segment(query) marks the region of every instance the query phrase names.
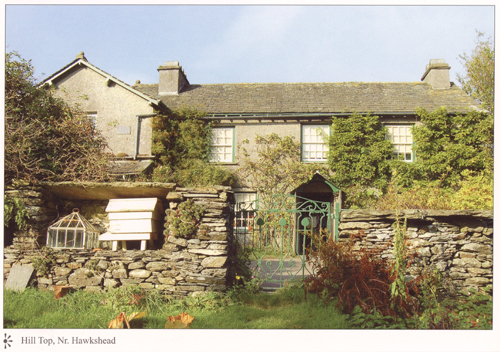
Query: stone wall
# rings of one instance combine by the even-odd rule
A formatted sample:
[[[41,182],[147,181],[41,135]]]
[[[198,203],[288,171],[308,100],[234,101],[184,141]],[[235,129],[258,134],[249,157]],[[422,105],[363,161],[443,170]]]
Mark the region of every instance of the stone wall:
[[[232,261],[231,240],[231,216],[229,202],[233,199],[229,187],[216,187],[209,190],[199,190],[178,188],[167,196],[169,207],[175,209],[181,202],[191,199],[197,204],[203,205],[205,209],[200,222],[206,230],[197,232],[192,239],[177,238],[167,234],[161,249],[140,251],[136,250],[119,251],[101,250],[70,250],[66,249],[48,250],[53,262],[47,265],[48,273],[42,276],[43,269],[37,272],[36,285],[41,289],[53,289],[54,285],[94,291],[128,285],[137,285],[146,289],[157,289],[176,296],[186,296],[209,290],[220,291],[226,287],[230,279],[228,269]],[[4,249],[4,280],[8,277],[11,267],[16,264],[25,265],[34,265],[35,258],[48,257],[46,250],[28,250],[11,246]]]
[[[5,235],[4,239],[7,246],[11,244],[16,248],[26,250],[38,248],[45,244],[46,234],[47,228],[52,221],[57,220],[56,199],[53,195],[42,187],[20,182],[13,185],[5,185],[5,195],[10,198],[16,198],[22,201],[29,215],[27,222],[29,231],[13,231],[4,227]]]
[[[469,287],[482,287],[492,284],[493,278],[493,211],[467,211],[410,210],[399,213],[401,223],[407,218],[407,241],[411,252],[418,254],[407,273],[409,279],[422,273],[425,268],[436,268],[443,273],[446,282],[451,284],[449,288],[459,290]],[[339,229],[339,241],[345,241],[351,236],[355,236],[355,249],[365,248],[380,251],[380,257],[392,259],[392,241],[394,233],[392,226],[396,219],[396,213],[391,211],[345,210],[341,214]]]

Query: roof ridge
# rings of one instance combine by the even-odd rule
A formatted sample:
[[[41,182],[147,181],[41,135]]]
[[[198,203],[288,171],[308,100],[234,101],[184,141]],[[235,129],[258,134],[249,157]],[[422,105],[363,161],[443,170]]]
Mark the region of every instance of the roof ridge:
[[[251,83],[247,82],[231,83],[202,83],[198,84],[196,83],[191,83],[187,86],[210,86],[233,85],[322,85],[330,85],[339,84],[337,85],[346,84],[410,84],[412,85],[417,84],[421,84],[425,85],[429,83],[418,81],[392,82],[376,82],[354,81],[349,81],[347,82],[255,82]],[[132,87],[158,86],[158,83],[148,83],[146,84],[142,83],[132,85]]]

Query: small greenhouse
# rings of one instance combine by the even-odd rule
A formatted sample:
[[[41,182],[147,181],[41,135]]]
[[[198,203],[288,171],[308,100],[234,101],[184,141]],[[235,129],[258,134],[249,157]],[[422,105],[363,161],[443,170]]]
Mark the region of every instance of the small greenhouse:
[[[90,249],[99,247],[99,238],[100,232],[86,219],[80,214],[78,209],[74,209],[72,213],[62,218],[48,228],[46,246],[53,248],[78,249]]]

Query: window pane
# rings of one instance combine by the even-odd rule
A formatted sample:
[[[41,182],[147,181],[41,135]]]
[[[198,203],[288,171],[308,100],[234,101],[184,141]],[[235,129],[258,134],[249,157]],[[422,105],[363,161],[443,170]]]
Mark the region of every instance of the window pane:
[[[233,138],[234,128],[230,127],[225,128],[212,128],[212,134],[211,153],[210,160],[214,162],[232,162],[233,156]]]
[[[394,145],[394,154],[396,158],[407,161],[413,161],[412,146],[413,141],[411,133],[411,125],[387,125],[387,131],[386,138],[391,141]]]
[[[303,161],[326,161],[326,158],[328,149],[328,145],[329,125],[302,125],[302,157]]]

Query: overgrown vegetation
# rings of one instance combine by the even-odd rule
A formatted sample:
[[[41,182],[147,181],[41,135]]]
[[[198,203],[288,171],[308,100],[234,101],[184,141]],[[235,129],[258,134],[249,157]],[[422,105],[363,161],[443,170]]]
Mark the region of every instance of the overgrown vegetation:
[[[36,272],[38,276],[46,277],[50,272],[52,267],[56,262],[53,249],[47,247],[43,247],[32,259],[33,267]]]
[[[327,168],[321,164],[310,164],[301,162],[300,143],[291,136],[280,136],[275,133],[265,135],[257,135],[255,139],[255,146],[252,150],[248,149],[250,141],[246,140],[243,144],[238,146],[238,152],[240,160],[240,167],[238,170],[238,177],[242,180],[248,180],[260,195],[264,198],[277,194],[287,194],[303,183],[309,181],[315,171],[320,171],[327,172]]]
[[[358,306],[366,315],[376,311],[384,316],[392,316],[395,320],[398,316],[408,317],[418,312],[418,302],[407,295],[411,285],[398,277],[400,270],[391,270],[391,263],[377,255],[374,250],[368,250],[363,248],[354,251],[354,239],[344,242],[336,242],[331,238],[325,240],[313,235],[313,240],[317,249],[309,251],[309,257],[312,264],[314,274],[306,279],[306,285],[307,291],[321,295],[326,302],[333,299],[337,302],[336,307],[347,314],[351,314]]]
[[[31,62],[21,58],[16,52],[6,53],[5,62],[5,181],[10,182],[15,179],[33,182],[42,180],[49,181],[78,181],[101,180],[107,179],[107,157],[104,151],[106,144],[99,132],[95,130],[92,123],[85,114],[69,106],[54,96],[51,88],[38,86]]]
[[[168,114],[155,116],[152,120],[152,153],[159,158],[150,178],[156,182],[174,182],[180,185],[187,186],[233,185],[236,176],[231,172],[218,165],[209,162],[212,133],[211,122],[204,118],[204,113],[194,109],[186,108],[174,111]]]
[[[328,165],[333,171],[332,182],[343,190],[353,186],[359,190],[363,188],[374,188],[380,190],[385,190],[391,176],[389,161],[393,153],[392,143],[386,139],[386,129],[380,121],[378,116],[353,114],[348,117],[332,117],[332,131],[329,141]]]
[[[175,237],[188,239],[193,238],[199,229],[203,230],[200,225],[201,216],[202,216],[205,210],[204,206],[195,203],[191,199],[184,202],[180,203],[176,209],[166,209],[165,226],[166,230],[164,232],[167,237],[171,235]]]
[[[475,111],[471,111],[466,114],[450,115],[444,107],[432,112],[428,112],[424,110],[418,110],[417,113],[423,125],[418,125],[413,128],[414,147],[417,157],[417,161],[407,166],[413,169],[413,179],[419,180],[440,181],[443,186],[452,187],[463,179],[463,172],[468,172],[468,175],[476,175],[482,172],[493,172],[493,119],[492,115]],[[405,184],[411,184],[411,180],[405,180],[403,175],[399,175],[399,179]]]
[[[472,290],[467,293],[454,291],[444,286],[443,277],[437,269],[428,268],[420,275],[410,281],[405,277],[405,273],[411,263],[412,257],[409,253],[405,241],[405,225],[396,220],[394,225],[395,233],[393,248],[394,259],[390,261],[379,256],[376,250],[357,249],[354,245],[356,236],[344,242],[335,242],[331,239],[325,240],[313,236],[316,249],[308,252],[315,273],[305,280],[307,292],[319,295],[325,303],[334,302],[337,308],[349,316],[350,327],[357,328],[414,329],[492,329],[492,303],[491,286],[480,292]]]
[[[19,231],[25,228],[27,224],[27,220],[29,219],[29,214],[22,200],[18,198],[11,198],[4,194],[4,226],[9,228],[15,226]]]

